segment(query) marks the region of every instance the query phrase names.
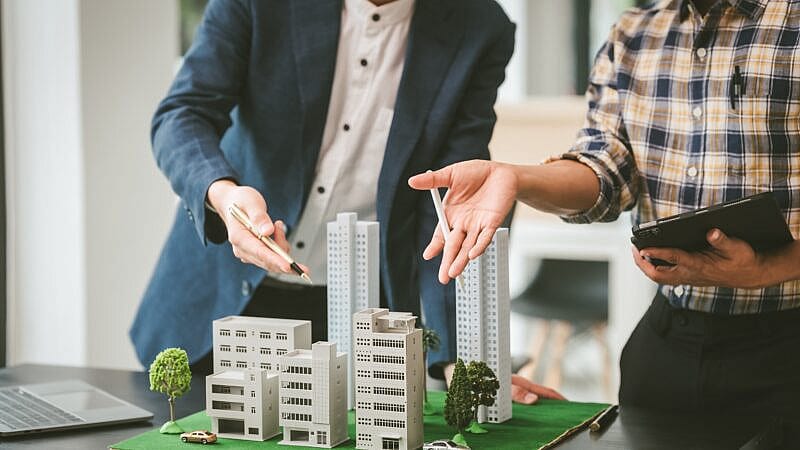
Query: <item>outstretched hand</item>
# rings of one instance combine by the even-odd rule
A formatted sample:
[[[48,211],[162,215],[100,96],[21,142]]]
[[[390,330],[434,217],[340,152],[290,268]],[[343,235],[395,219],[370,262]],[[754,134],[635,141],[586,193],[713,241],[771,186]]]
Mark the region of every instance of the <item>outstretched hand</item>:
[[[438,278],[444,284],[457,277],[464,269],[470,260],[480,256],[492,241],[494,234],[514,205],[517,192],[517,178],[510,166],[494,162],[481,160],[474,160],[455,164],[436,171],[417,175],[409,179],[409,184],[413,189],[428,190],[435,188],[448,188],[443,201],[447,218],[452,230],[446,243],[439,226],[435,231],[429,244],[422,256],[428,261],[444,251]]]

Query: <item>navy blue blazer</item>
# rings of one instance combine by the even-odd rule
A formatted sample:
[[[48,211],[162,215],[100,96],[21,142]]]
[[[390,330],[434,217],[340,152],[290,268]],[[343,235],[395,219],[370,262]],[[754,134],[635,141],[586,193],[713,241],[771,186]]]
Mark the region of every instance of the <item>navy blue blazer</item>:
[[[193,363],[206,354],[212,347],[211,320],[241,312],[266,272],[235,259],[220,217],[204,208],[206,192],[212,182],[226,177],[259,190],[268,202],[271,218],[284,220],[290,232],[299,220],[313,181],[331,93],[343,0],[212,0],[171,88],[153,116],[152,141],[156,162],[182,201],[130,332],[139,359],[146,367],[161,349],[172,346],[184,347]],[[431,353],[430,362],[451,360],[455,353],[454,289],[436,281],[438,261],[423,262],[421,255],[437,222],[428,194],[412,191],[405,182],[411,175],[463,160],[489,157],[487,146],[495,123],[493,105],[514,45],[514,26],[494,0],[417,0],[410,30],[405,64],[377,189],[377,218],[380,223],[381,285],[384,300],[390,309],[418,313],[422,302],[427,326],[437,329],[442,339],[441,350]]]

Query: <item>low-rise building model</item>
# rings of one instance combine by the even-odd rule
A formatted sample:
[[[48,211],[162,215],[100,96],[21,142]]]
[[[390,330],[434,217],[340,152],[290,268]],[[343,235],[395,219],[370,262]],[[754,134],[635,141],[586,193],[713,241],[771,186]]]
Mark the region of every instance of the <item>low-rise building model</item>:
[[[328,341],[337,343],[340,349],[351,349],[353,344],[352,315],[358,311],[379,307],[379,222],[358,221],[356,213],[339,213],[336,221],[327,224],[327,269],[328,273],[327,284],[328,308]],[[354,408],[354,375],[352,371],[353,363],[352,358],[348,366],[348,409]]]
[[[280,357],[296,349],[307,349],[311,347],[311,321],[234,316],[230,316],[213,321],[213,348],[214,374],[206,377],[206,411],[212,423],[212,431],[225,438],[252,440],[265,440],[279,434],[278,374]]]
[[[206,412],[211,420],[212,431],[220,437],[235,439],[263,441],[279,434],[278,411],[278,376],[262,369],[242,369],[238,370],[228,370],[211,375],[206,378]]]
[[[336,343],[318,342],[313,344],[311,350],[300,349],[288,353],[280,358],[280,424],[283,428],[283,439],[279,444],[330,448],[348,440],[347,407],[347,376],[348,354],[337,351]]]
[[[278,357],[296,349],[311,349],[311,322],[307,320],[299,320],[236,316],[227,316],[213,321],[213,354],[214,372],[247,369],[264,369],[276,375],[279,371]]]
[[[423,413],[424,365],[422,349],[422,330],[416,327],[416,317],[408,313],[391,312],[381,308],[370,308],[358,312],[353,316],[356,401],[356,449],[405,450],[417,449],[423,445]]]
[[[494,406],[487,407],[481,406],[478,412],[478,421],[498,423],[508,420],[512,417],[510,343],[509,329],[510,325],[510,301],[508,271],[508,228],[500,228],[496,232],[490,245],[484,254],[469,263],[463,273],[464,284],[456,283],[456,315],[457,355],[466,362],[473,361],[484,361],[496,375],[500,384]]]

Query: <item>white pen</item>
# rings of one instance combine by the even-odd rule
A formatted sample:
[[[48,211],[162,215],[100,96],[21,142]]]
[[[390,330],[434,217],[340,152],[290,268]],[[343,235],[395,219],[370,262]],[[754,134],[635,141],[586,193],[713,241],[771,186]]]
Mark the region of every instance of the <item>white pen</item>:
[[[438,224],[443,235],[445,242],[449,239],[450,231],[450,227],[445,214],[443,204],[438,188],[432,188],[430,191],[438,219]],[[457,281],[462,288],[465,287],[463,279],[461,275],[457,275]],[[433,172],[429,170],[426,172]]]

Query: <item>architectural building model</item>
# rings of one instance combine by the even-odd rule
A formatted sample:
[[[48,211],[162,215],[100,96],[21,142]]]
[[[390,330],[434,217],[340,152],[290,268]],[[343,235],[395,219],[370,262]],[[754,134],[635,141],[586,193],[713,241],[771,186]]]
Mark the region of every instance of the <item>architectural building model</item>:
[[[318,342],[313,344],[311,350],[300,349],[288,353],[280,358],[280,424],[283,428],[283,439],[279,444],[330,448],[348,440],[347,405],[347,376],[348,354],[341,352],[337,353],[336,343]]]
[[[206,378],[206,411],[212,423],[212,431],[220,437],[226,438],[263,441],[279,434],[278,411],[278,376],[262,369],[239,369],[225,371],[211,375]]]
[[[339,213],[335,222],[327,223],[327,259],[328,281],[327,287],[328,305],[328,341],[337,343],[341,349],[351,349],[353,344],[352,315],[358,311],[379,306],[379,223],[358,221],[356,213]],[[348,365],[348,408],[352,410],[354,399],[354,381],[352,354],[351,361]]]
[[[311,322],[306,320],[297,320],[236,316],[229,316],[213,321],[213,365],[214,373],[232,370],[253,369],[264,369],[271,373],[279,373],[279,357],[296,349],[311,349]]]
[[[473,361],[484,361],[495,373],[500,383],[495,404],[488,408],[481,406],[478,412],[478,421],[500,423],[512,418],[510,343],[509,329],[510,325],[510,301],[508,271],[508,228],[501,228],[496,231],[492,242],[483,255],[470,262],[463,273],[464,284],[456,283],[457,356],[466,362]]]
[[[370,308],[358,312],[353,316],[355,365],[356,407],[356,448],[380,450],[386,449],[399,450],[417,449],[423,445],[423,413],[424,365],[422,349],[422,330],[415,327],[417,318],[409,313],[390,312],[386,309]]]
[[[211,420],[212,431],[225,438],[252,440],[265,440],[279,434],[278,421],[279,406],[278,402],[280,357],[296,349],[307,349],[311,347],[311,321],[234,316],[230,316],[213,321],[213,348],[214,374],[206,377],[206,411]]]

